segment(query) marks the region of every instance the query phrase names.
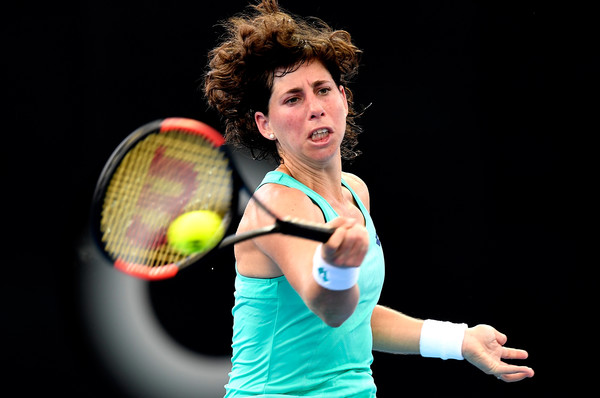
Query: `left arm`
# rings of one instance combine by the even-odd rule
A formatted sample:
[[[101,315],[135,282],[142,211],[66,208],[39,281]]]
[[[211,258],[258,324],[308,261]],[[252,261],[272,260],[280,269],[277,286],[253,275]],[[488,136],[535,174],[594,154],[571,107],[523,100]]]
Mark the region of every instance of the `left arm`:
[[[491,374],[504,381],[511,382],[518,381],[534,375],[534,370],[526,366],[509,365],[501,360],[506,359],[526,359],[528,355],[526,351],[518,349],[504,347],[508,337],[487,325],[478,325],[465,330],[461,349],[463,357],[469,362],[487,374]],[[371,324],[373,336],[373,350],[399,354],[420,354],[420,345],[421,331],[424,321],[410,317],[401,313],[382,306],[377,305],[372,313]]]
[[[373,337],[373,349],[377,351],[398,354],[420,354],[419,346],[421,331],[423,320],[416,319],[378,304],[372,313],[371,322],[371,326]]]
[[[464,336],[460,352],[465,359],[485,373],[494,375],[499,379],[509,382],[518,381],[534,375],[533,369],[523,366],[510,365],[501,360],[506,359],[527,359],[528,353],[523,350],[504,347],[507,337],[490,326],[484,325],[479,325],[464,330]],[[373,350],[399,354],[421,354],[420,345],[422,328],[425,321],[413,318],[378,304],[374,309],[371,319],[371,326],[373,337]],[[368,189],[365,183],[355,175],[344,173],[345,179],[359,195],[364,205],[370,210],[370,201]]]

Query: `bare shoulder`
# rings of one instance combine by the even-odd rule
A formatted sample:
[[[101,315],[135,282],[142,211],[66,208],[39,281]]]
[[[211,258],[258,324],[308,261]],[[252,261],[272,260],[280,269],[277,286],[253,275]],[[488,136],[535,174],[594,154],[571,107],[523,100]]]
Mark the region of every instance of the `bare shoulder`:
[[[239,273],[246,276],[258,278],[272,278],[285,274],[290,282],[297,280],[295,267],[301,254],[314,252],[314,247],[308,250],[306,245],[317,245],[311,241],[280,234],[274,234],[253,239],[237,244],[234,249]],[[304,193],[296,189],[276,184],[264,184],[255,192],[254,196],[279,218],[291,217],[300,219],[310,222],[321,223],[325,221],[322,212]],[[254,200],[250,200],[238,227],[238,233],[267,226],[273,224],[274,219],[257,205]]]
[[[307,221],[316,222],[324,222],[322,212],[314,204],[306,194],[297,189],[278,184],[265,184],[256,191],[255,195],[258,199],[267,206],[267,208],[280,218],[290,217],[299,218]]]
[[[342,176],[344,179],[350,186],[360,198],[363,203],[368,210],[370,210],[370,202],[369,191],[367,186],[365,182],[359,177],[351,173],[343,172]]]

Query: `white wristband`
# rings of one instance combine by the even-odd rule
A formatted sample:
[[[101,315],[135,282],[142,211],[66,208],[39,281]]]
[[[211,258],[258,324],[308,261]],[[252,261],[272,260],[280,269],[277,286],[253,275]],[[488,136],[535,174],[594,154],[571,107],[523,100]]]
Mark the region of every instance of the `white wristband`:
[[[421,356],[426,357],[440,358],[445,360],[448,359],[455,359],[460,360],[464,359],[462,352],[462,345],[467,324],[458,324],[433,320],[428,319],[424,321],[421,332],[420,343],[420,352]]]
[[[313,258],[313,277],[319,285],[329,290],[339,291],[349,289],[357,283],[359,275],[360,267],[339,267],[328,263],[322,258],[321,253],[322,245],[319,245],[315,251]]]

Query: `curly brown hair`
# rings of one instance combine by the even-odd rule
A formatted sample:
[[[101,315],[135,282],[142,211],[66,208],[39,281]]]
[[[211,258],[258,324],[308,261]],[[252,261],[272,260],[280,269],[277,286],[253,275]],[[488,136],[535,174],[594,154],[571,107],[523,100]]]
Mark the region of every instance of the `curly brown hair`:
[[[220,113],[225,123],[225,137],[228,143],[248,148],[256,159],[271,157],[279,163],[281,160],[275,142],[262,137],[255,123],[254,114],[258,111],[268,115],[268,105],[276,71],[283,71],[278,77],[292,72],[305,63],[318,60],[325,66],[338,86],[343,85],[346,92],[349,108],[344,139],[340,148],[343,160],[352,160],[361,153],[355,149],[361,129],[354,121],[359,116],[354,109],[352,91],[346,86],[357,73],[361,51],[351,41],[350,34],[343,30],[334,30],[321,20],[313,17],[303,18],[290,14],[279,7],[277,0],[263,0],[260,4],[249,7],[248,12],[233,17],[224,23],[226,32],[222,40],[209,54],[208,70],[204,77],[204,89],[209,105]]]

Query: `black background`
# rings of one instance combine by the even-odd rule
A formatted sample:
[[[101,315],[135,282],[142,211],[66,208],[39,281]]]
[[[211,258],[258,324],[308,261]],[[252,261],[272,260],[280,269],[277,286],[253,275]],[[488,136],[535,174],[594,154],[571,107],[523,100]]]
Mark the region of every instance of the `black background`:
[[[386,282],[380,303],[417,317],[490,324],[509,335],[509,345],[529,350],[527,364],[537,371],[535,378],[508,386],[462,362],[376,354],[373,369],[380,396],[535,396],[543,392],[558,396],[581,385],[569,371],[576,367],[570,330],[578,321],[573,309],[582,307],[571,293],[583,289],[584,281],[573,279],[581,259],[573,221],[581,216],[579,180],[586,145],[581,137],[591,132],[582,117],[595,109],[583,99],[597,59],[597,50],[587,44],[592,36],[589,10],[553,8],[545,2],[453,2],[431,1],[383,3],[284,1],[282,5],[298,15],[317,15],[336,28],[348,30],[364,53],[360,73],[352,87],[357,105],[373,104],[362,118],[361,157],[345,169],[359,175],[370,187],[372,214],[386,254]],[[6,13],[3,28],[7,113],[2,174],[10,224],[6,273],[2,280],[4,360],[10,368],[5,389],[22,388],[23,394],[52,391],[64,396],[118,396],[120,392],[97,362],[83,331],[77,293],[78,267],[74,254],[80,235],[84,234],[90,199],[97,176],[112,150],[127,134],[148,121],[171,116],[192,117],[221,128],[218,117],[206,107],[199,86],[208,53],[222,31],[215,23],[243,9],[246,1],[184,2],[158,0],[145,2],[84,1],[77,4],[22,4]],[[233,293],[233,263],[228,256],[213,272],[192,268],[184,277],[151,285],[152,302],[160,322],[173,338],[193,351],[214,355],[229,355]]]

